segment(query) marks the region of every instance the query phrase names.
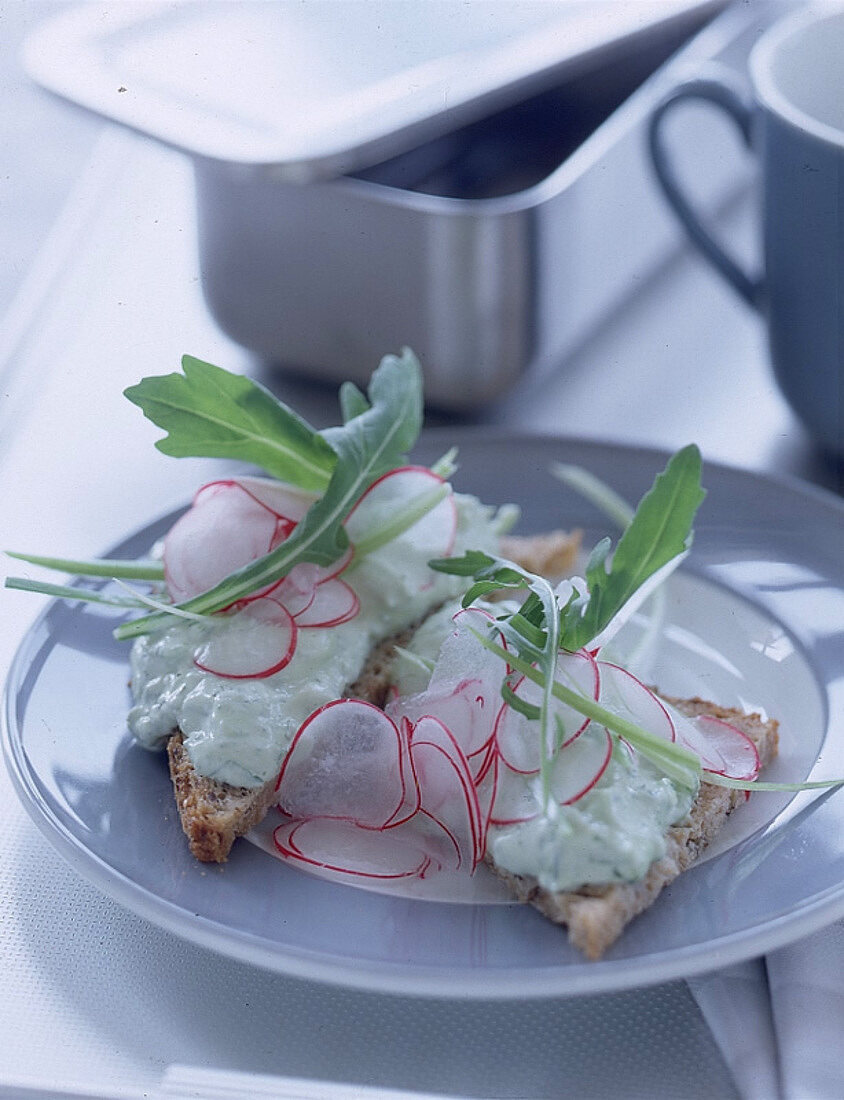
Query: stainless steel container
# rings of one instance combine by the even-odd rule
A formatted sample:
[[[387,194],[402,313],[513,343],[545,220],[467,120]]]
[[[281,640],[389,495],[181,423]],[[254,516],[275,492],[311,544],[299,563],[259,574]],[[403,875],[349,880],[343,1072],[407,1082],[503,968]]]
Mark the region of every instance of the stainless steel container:
[[[507,8],[511,22],[479,40],[476,19],[461,50],[447,52],[446,90],[454,94],[454,104],[432,108],[442,97],[442,64],[424,87],[438,44],[414,67],[397,71],[420,82],[420,104],[409,113],[405,84],[396,95],[396,72],[378,75],[385,117],[370,109],[377,97],[371,88],[357,90],[368,104],[339,144],[330,125],[308,156],[301,125],[280,136],[269,132],[267,111],[238,127],[225,112],[225,87],[212,104],[192,98],[182,79],[165,94],[153,78],[174,50],[169,4],[151,25],[149,12],[105,33],[90,17],[61,22],[29,44],[29,69],[45,87],[188,152],[195,165],[202,281],[210,311],[228,335],[267,361],[326,380],[366,379],[383,352],[411,345],[424,366],[428,402],[449,409],[471,409],[500,395],[525,373],[555,367],[670,248],[677,235],[650,180],[640,135],[660,84],[649,78],[721,4],[663,1],[662,6],[638,7],[639,23],[611,28],[605,17],[614,4],[567,4],[558,9],[561,20],[579,11],[588,32],[578,47],[547,14],[555,5],[474,5],[479,17]],[[690,54],[709,57],[737,33],[733,24],[694,41]],[[186,41],[197,41],[198,19],[217,5],[187,5]],[[717,201],[734,183],[732,176],[709,181],[709,197]],[[290,12],[290,5],[256,5],[261,14]],[[154,66],[149,59],[158,40],[169,44]],[[411,4],[404,13],[431,12],[427,4]],[[439,13],[468,8],[446,0]],[[353,114],[347,91],[335,102]],[[522,12],[527,21],[519,34],[512,20]],[[595,28],[596,13],[603,13],[606,26]],[[241,88],[234,101],[251,103]],[[325,103],[313,118],[328,117]]]

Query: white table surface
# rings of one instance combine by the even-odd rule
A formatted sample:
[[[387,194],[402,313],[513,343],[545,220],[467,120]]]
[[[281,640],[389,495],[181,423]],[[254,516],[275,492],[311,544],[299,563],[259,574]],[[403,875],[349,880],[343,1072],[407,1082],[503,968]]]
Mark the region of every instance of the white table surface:
[[[734,1097],[737,1089],[684,982],[600,997],[490,1005],[382,996],[281,978],[212,954],[161,932],[98,893],[61,862],[21,808],[0,768],[0,814],[5,842],[0,881],[0,1094],[22,1095],[22,1085],[65,1083],[114,1096],[127,1089],[152,1090],[172,1063],[489,1097]],[[0,463],[4,546],[92,556],[146,519],[183,502],[216,464],[200,460],[173,462],[152,449],[158,433],[121,397],[121,389],[143,375],[174,370],[185,351],[230,367],[252,369],[319,424],[335,417],[334,395],[292,379],[267,375],[215,329],[202,303],[196,262],[190,174],[180,157],[115,131],[103,130],[82,179],[32,264],[0,332]],[[841,471],[817,455],[770,382],[761,323],[684,248],[657,273],[642,274],[627,302],[553,378],[532,381],[478,419],[493,429],[519,428],[673,447],[695,439],[707,458],[771,474],[801,477],[842,491]],[[0,593],[0,670],[5,670],[22,634],[42,602],[32,595]],[[747,238],[747,210],[738,209],[732,229]]]

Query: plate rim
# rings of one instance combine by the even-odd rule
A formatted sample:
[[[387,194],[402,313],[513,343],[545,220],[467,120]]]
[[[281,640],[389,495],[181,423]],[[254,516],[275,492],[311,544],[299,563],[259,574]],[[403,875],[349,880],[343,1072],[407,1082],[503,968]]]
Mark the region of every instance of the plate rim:
[[[119,904],[174,935],[222,955],[284,975],[366,991],[463,1000],[533,1000],[627,990],[699,974],[770,951],[809,934],[844,916],[844,886],[825,892],[795,913],[785,913],[756,925],[696,944],[630,958],[566,963],[553,967],[456,968],[370,961],[359,967],[351,958],[297,948],[282,949],[255,934],[188,912],[127,876],[90,849],[53,812],[38,788],[37,777],[26,758],[20,738],[15,739],[14,693],[33,656],[50,636],[44,622],[60,600],[49,600],[25,630],[8,670],[0,722],[3,753],[15,793],[38,829],[76,872]],[[671,454],[668,448],[541,433],[505,431],[494,435],[495,444],[525,440],[538,447],[560,446],[605,454],[614,461],[633,453],[654,464]],[[704,459],[705,471],[717,471],[719,477],[777,487],[844,518],[844,502],[829,490],[788,475],[763,473]],[[435,447],[439,437],[459,446],[491,441],[490,429],[468,426],[451,428],[439,427],[424,430],[419,444]],[[181,510],[171,510],[139,526],[111,546],[108,554],[146,530],[163,524]]]

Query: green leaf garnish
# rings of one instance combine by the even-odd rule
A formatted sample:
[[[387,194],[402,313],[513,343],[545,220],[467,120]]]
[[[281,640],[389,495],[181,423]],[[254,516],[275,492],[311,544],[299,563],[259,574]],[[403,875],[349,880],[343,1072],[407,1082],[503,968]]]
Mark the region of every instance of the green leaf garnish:
[[[420,364],[406,348],[401,357],[387,356],[373,374],[368,391],[368,407],[341,427],[330,429],[323,434],[338,458],[325,493],[315,502],[287,540],[271,552],[232,574],[210,590],[176,606],[191,613],[209,614],[222,609],[260,589],[281,579],[299,562],[307,561],[320,565],[329,565],[340,557],[349,545],[343,522],[366,489],[381,475],[402,464],[404,455],[416,442],[422,423],[422,385]],[[126,639],[149,633],[166,625],[168,616],[161,612],[122,624],[115,632],[115,638]]]
[[[105,593],[99,590],[66,585],[60,585],[26,578],[6,577],[4,584],[5,588],[36,593],[62,599],[103,604],[115,607],[137,609],[143,606],[143,602],[133,597],[123,597]]]
[[[73,560],[7,551],[6,556],[32,564],[60,571],[77,576],[90,576],[104,578],[120,578],[140,580],[164,580],[164,565],[158,561],[113,559]]]
[[[259,384],[245,376],[232,373],[186,354],[182,359],[183,374],[175,373],[158,377],[149,377],[123,391],[126,397],[141,408],[149,419],[169,433],[155,445],[163,453],[174,457],[199,456],[241,460],[258,466],[276,478],[307,490],[319,491],[327,487],[336,459],[335,453],[321,434]]]
[[[564,647],[574,652],[596,638],[642,586],[661,569],[685,553],[691,545],[693,519],[706,493],[701,486],[701,455],[696,445],[689,445],[676,453],[643,498],[619,542],[608,570],[610,543],[605,539],[595,547],[586,568],[588,596],[573,596],[563,613],[562,633]]]
[[[467,627],[483,645],[516,670],[542,687],[544,691],[570,706],[583,715],[606,727],[618,736],[624,738],[675,782],[692,790],[696,789],[701,776],[701,765],[698,757],[680,744],[669,742],[602,706],[594,700],[558,682],[520,655],[515,654],[472,627]]]

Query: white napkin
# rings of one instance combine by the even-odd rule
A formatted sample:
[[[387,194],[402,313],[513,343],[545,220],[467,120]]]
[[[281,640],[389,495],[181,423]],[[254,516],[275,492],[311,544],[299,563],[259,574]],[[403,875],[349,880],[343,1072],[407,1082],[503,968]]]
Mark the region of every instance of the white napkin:
[[[731,1072],[742,1100],[777,1100],[781,1095],[777,1065],[777,1049],[764,959],[758,959],[687,979],[687,983]]]
[[[844,920],[760,959],[687,980],[688,984],[736,1082],[742,1100],[840,1100],[844,1095]]]
[[[844,1095],[844,922],[840,921],[805,939],[770,954],[766,961],[784,1100],[840,1100]]]

